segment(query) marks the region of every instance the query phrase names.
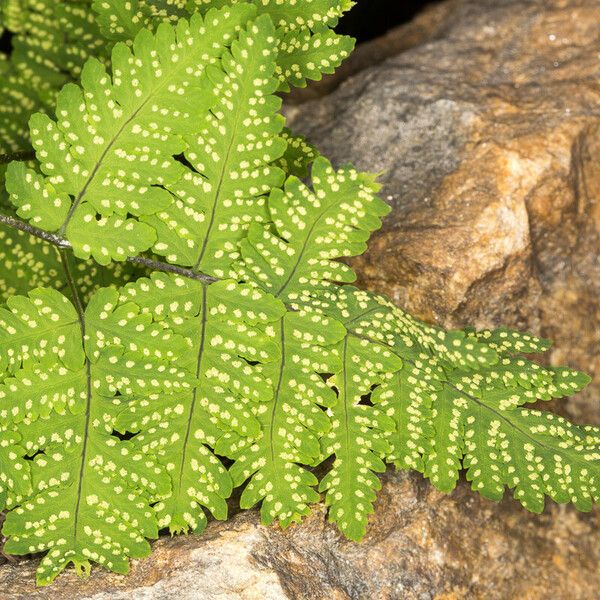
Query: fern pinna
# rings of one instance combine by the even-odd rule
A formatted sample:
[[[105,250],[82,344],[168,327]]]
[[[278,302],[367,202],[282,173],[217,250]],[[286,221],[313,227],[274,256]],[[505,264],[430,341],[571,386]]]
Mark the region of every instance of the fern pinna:
[[[587,376],[567,368],[543,367],[523,356],[548,349],[547,341],[513,331],[448,331],[416,320],[383,297],[352,287],[356,274],[342,259],[360,254],[390,208],[379,198],[376,178],[347,166],[336,169],[305,141],[285,128],[279,93],[332,71],[349,52],[352,42],[331,30],[351,1],[216,1],[102,0],[56,3],[4,0],[4,24],[17,35],[36,21],[21,21],[18,3],[52,26],[79,23],[78,49],[58,53],[44,68],[75,55],[80,61],[58,79],[45,75],[27,79],[28,93],[48,101],[30,118],[29,133],[4,130],[4,152],[17,152],[19,160],[8,165],[0,233],[4,306],[0,311],[0,496],[5,512],[5,553],[42,553],[37,582],[48,585],[69,563],[85,575],[94,562],[119,573],[128,571],[128,559],[145,556],[162,528],[173,534],[202,531],[209,517],[227,518],[227,498],[242,485],[241,508],[259,505],[264,523],[299,523],[322,494],[332,520],[352,541],[363,538],[386,464],[419,471],[441,490],[452,491],[463,468],[476,491],[493,500],[501,499],[507,486],[528,510],[542,511],[546,496],[588,511],[600,496],[600,429],[571,424],[561,417],[525,405],[575,393],[587,384]],[[11,86],[23,64],[16,53],[2,71],[3,85]],[[19,97],[7,95],[3,113],[19,114]]]

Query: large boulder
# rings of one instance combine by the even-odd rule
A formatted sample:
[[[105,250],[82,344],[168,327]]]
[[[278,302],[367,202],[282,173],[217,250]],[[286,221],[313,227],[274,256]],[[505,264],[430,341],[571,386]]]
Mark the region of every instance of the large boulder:
[[[351,161],[364,169],[383,173],[384,192],[394,209],[365,256],[353,261],[364,285],[389,294],[402,306],[425,319],[446,325],[505,325],[528,329],[557,341],[547,360],[582,368],[595,376],[590,391],[557,407],[575,419],[600,423],[600,244],[600,3],[596,0],[451,0],[435,18],[434,38],[353,76],[331,95],[287,108],[291,126],[304,133],[337,163]],[[59,598],[105,600],[390,599],[531,599],[586,600],[598,597],[600,586],[600,511],[582,515],[571,508],[549,505],[542,516],[530,515],[509,498],[496,505],[472,493],[464,482],[450,495],[439,494],[418,475],[388,472],[364,543],[348,543],[327,521],[322,505],[304,524],[286,531],[259,525],[256,511],[242,512],[226,523],[211,523],[205,535],[159,540],[150,559],[132,562],[132,574],[126,578],[94,569],[90,581],[80,582],[72,571],[62,575],[53,588],[36,591],[33,585],[35,561],[21,560],[0,566],[0,598],[8,600]],[[378,45],[372,61],[383,59]]]

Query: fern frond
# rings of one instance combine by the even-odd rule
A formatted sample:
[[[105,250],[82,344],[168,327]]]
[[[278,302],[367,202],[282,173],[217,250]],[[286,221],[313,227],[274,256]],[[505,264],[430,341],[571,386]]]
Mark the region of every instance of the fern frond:
[[[337,403],[328,411],[333,427],[322,439],[324,457],[335,456],[335,461],[325,477],[320,482],[319,491],[326,492],[325,502],[329,509],[329,520],[337,524],[340,529],[349,539],[360,540],[365,534],[368,515],[374,511],[373,504],[381,484],[376,474],[386,470],[382,458],[386,456],[388,448],[384,433],[394,431],[395,425],[393,420],[367,400],[372,388],[382,383],[402,366],[402,361],[386,347],[355,336],[349,333],[338,346],[343,368],[328,381],[338,392]],[[372,322],[370,327],[377,328],[376,324]],[[360,314],[352,317],[361,318]]]
[[[355,5],[352,0],[306,0],[300,3],[293,0],[253,0],[259,12],[269,14],[275,24],[282,32],[282,37],[277,71],[280,81],[280,89],[287,91],[292,87],[305,87],[308,80],[320,80],[323,74],[331,74],[347,58],[354,48],[354,39],[337,34],[332,29],[343,15]],[[203,0],[191,0],[191,5],[200,6],[207,3]]]
[[[153,248],[156,253],[166,257],[169,262],[187,266],[218,277],[228,277],[230,263],[239,256],[238,243],[244,236],[251,223],[266,221],[266,194],[283,183],[284,172],[273,163],[282,157],[287,145],[280,135],[284,121],[277,113],[282,101],[274,95],[278,84],[273,76],[275,65],[275,31],[269,17],[261,17],[244,30],[222,59],[220,65],[207,70],[214,89],[214,99],[197,119],[195,135],[185,136],[186,147],[185,156],[191,166],[179,181],[167,187],[174,195],[177,201],[146,221],[157,231],[157,241]]]
[[[161,395],[134,400],[119,417],[117,428],[122,431],[139,432],[133,442],[144,454],[153,453],[166,468],[171,479],[172,492],[155,506],[160,528],[169,527],[171,533],[203,530],[206,524],[205,507],[217,518],[224,519],[227,515],[226,500],[232,492],[233,486],[230,476],[213,451],[224,432],[234,432],[243,439],[256,437],[260,429],[255,412],[259,403],[270,403],[273,393],[255,365],[277,360],[279,349],[261,330],[284,313],[283,305],[253,288],[229,281],[209,284],[154,274],[151,280],[143,279],[124,288],[123,297],[135,301],[143,295],[142,310],[165,322],[176,321],[170,326],[190,340],[191,349],[177,364],[199,381],[191,390],[165,397]]]
[[[52,111],[57,93],[63,85],[78,78],[85,61],[92,56],[107,60],[106,45],[91,13],[89,0],[72,0],[68,2],[58,2],[54,0],[5,0],[3,13],[5,26],[15,34],[12,41],[13,50],[7,64],[7,68],[0,77],[0,154],[30,149],[27,121],[34,111]]]
[[[71,561],[78,570],[88,570],[91,560],[117,572],[127,572],[127,558],[145,556],[150,550],[145,537],[157,537],[157,526],[150,503],[169,493],[169,478],[154,459],[136,450],[132,443],[119,440],[112,433],[119,407],[118,396],[177,393],[192,386],[195,379],[170,363],[189,350],[184,337],[175,335],[130,301],[119,302],[119,293],[113,289],[102,289],[94,295],[84,313],[80,313],[65,297],[53,290],[38,289],[30,292],[29,297],[12,297],[0,317],[2,356],[8,356],[8,373],[13,374],[0,385],[0,414],[14,426],[26,455],[35,456],[32,465],[33,494],[8,515],[3,530],[8,537],[5,551],[17,554],[47,551],[38,571],[38,583],[48,584]]]
[[[507,487],[514,490],[514,495],[529,511],[541,512],[546,494],[557,502],[572,502],[581,510],[589,510],[599,496],[600,466],[600,429],[576,427],[556,414],[523,408],[524,404],[574,394],[588,384],[589,377],[567,368],[545,369],[524,359],[501,355],[498,363],[479,372],[458,370],[434,382],[423,383],[422,366],[410,365],[377,391],[376,398],[395,419],[397,433],[390,437],[392,450],[388,458],[402,468],[413,468],[423,472],[441,491],[451,491],[455,486],[461,469],[465,467],[473,488],[489,499],[499,500]],[[521,349],[543,348],[546,343],[531,336],[522,342],[522,335],[501,330],[493,337],[502,341],[509,334]],[[498,349],[509,346],[492,343]],[[491,337],[485,332],[481,337]]]
[[[131,40],[141,28],[155,28],[159,22],[175,22],[187,13],[198,12],[205,15],[208,10],[237,6],[242,4],[255,5],[259,15],[268,15],[278,29],[281,40],[276,72],[280,90],[289,91],[291,86],[305,87],[308,80],[320,80],[324,74],[333,73],[354,49],[354,39],[337,34],[331,29],[336,25],[340,17],[355,4],[346,0],[306,0],[299,2],[292,0],[194,0],[169,2],[165,0],[94,0],[93,7],[97,13],[103,33],[111,40]]]
[[[144,29],[136,38],[132,50],[124,44],[115,45],[112,56],[112,80],[99,60],[89,59],[82,72],[82,87],[67,84],[57,97],[57,122],[42,114],[36,114],[31,120],[31,133],[42,175],[17,163],[10,164],[7,173],[7,188],[20,216],[49,231],[57,231],[71,242],[76,256],[86,259],[92,256],[101,264],[135,255],[151,247],[157,237],[154,230],[138,218],[166,209],[173,199],[163,186],[175,183],[182,176],[183,166],[173,158],[185,149],[182,135],[191,133],[198,124],[196,115],[204,112],[208,98],[206,91],[206,67],[218,59],[243,22],[247,22],[250,7],[243,5],[231,10],[208,13],[205,20],[195,14],[189,22],[181,20],[176,29],[164,23],[154,36]]]
[[[314,466],[320,462],[321,453],[319,439],[332,427],[321,407],[332,407],[336,401],[336,394],[323,380],[320,374],[340,371],[340,360],[335,346],[344,336],[344,327],[337,322],[321,315],[302,312],[289,312],[267,330],[269,334],[280,346],[280,358],[264,365],[262,371],[273,391],[272,401],[257,404],[256,417],[260,424],[260,433],[254,439],[240,436],[237,432],[226,433],[217,444],[216,452],[236,460],[230,471],[235,486],[248,481],[240,500],[240,507],[249,508],[260,502],[262,521],[268,524],[276,520],[283,526],[296,522],[310,512],[309,504],[318,500],[318,494],[314,488],[319,480],[303,465]]]
[[[421,472],[444,492],[453,489],[463,468],[474,489],[490,499],[501,499],[507,486],[527,509],[541,511],[546,497],[587,510],[600,499],[600,428],[579,426],[526,405],[575,393],[589,378],[571,369],[540,366],[522,355],[547,349],[547,341],[505,329],[448,331],[416,320],[385,298],[347,286],[357,276],[344,259],[360,254],[390,208],[378,196],[376,178],[347,166],[337,170],[304,140],[285,129],[277,92],[334,70],[350,43],[331,30],[352,3],[347,0],[93,0],[103,31],[119,42],[111,51],[90,19],[91,1],[1,0],[0,8],[23,6],[23,13],[4,11],[5,22],[17,32],[15,56],[0,58],[0,79],[7,93],[0,103],[0,129],[10,150],[29,144],[17,110],[43,109],[30,122],[37,162],[12,164],[7,171],[11,206],[0,195],[0,282],[6,302],[0,311],[0,507],[9,510],[3,532],[8,538],[6,551],[21,554],[44,552],[37,579],[46,585],[70,562],[84,576],[95,562],[126,573],[129,559],[149,553],[148,539],[167,526],[173,534],[203,530],[210,515],[224,520],[233,488],[242,485],[241,508],[259,505],[264,522],[285,525],[300,521],[323,491],[331,520],[352,540],[363,538],[386,462]],[[134,263],[156,271],[120,287]],[[53,47],[44,56],[42,41],[45,26]],[[81,86],[69,82],[57,96],[58,87],[81,75]]]
[[[381,219],[391,209],[375,195],[379,188],[369,176],[362,175],[350,167],[336,171],[326,159],[320,157],[314,161],[312,171],[313,190],[294,177],[287,179],[284,190],[274,189],[269,199],[269,212],[273,225],[251,224],[248,235],[240,244],[242,259],[240,276],[287,302],[296,299],[307,290],[316,289],[330,282],[352,282],[356,277],[351,267],[334,260],[363,253],[370,234],[381,226]]]
[[[281,41],[277,73],[280,81],[280,89],[287,92],[293,87],[305,88],[309,81],[320,81],[324,75],[333,74],[336,70],[353,51],[355,43],[354,39],[347,36],[342,36],[329,29],[314,33],[307,29],[303,31],[291,31],[283,35]]]

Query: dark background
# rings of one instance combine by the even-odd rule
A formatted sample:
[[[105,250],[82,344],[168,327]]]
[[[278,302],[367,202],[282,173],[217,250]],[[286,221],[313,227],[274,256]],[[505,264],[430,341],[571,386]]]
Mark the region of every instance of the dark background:
[[[357,38],[359,42],[369,40],[379,36],[394,27],[410,20],[423,8],[429,4],[433,4],[435,0],[358,0],[358,4],[342,19],[337,29],[340,32]],[[8,54],[11,48],[10,40],[11,36],[7,31],[0,38],[0,52]]]
[[[381,35],[396,26],[409,21],[421,10],[427,5],[434,4],[436,0],[357,0],[357,4],[340,22],[337,31],[355,37],[360,42],[367,41]]]

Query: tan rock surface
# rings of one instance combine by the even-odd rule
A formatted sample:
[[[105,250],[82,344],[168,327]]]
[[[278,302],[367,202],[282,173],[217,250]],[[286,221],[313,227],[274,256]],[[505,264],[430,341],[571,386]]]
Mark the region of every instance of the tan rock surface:
[[[354,77],[329,97],[289,109],[293,127],[304,132],[338,163],[349,160],[372,171],[384,171],[385,191],[395,209],[366,256],[355,262],[364,284],[389,293],[403,306],[429,320],[452,326],[470,323],[480,326],[505,324],[535,331],[557,341],[549,360],[585,368],[595,376],[590,391],[560,408],[575,418],[600,423],[600,161],[600,0],[452,0],[452,7],[434,39]],[[151,558],[133,562],[131,576],[121,577],[95,569],[89,582],[81,582],[69,571],[52,588],[36,591],[33,585],[34,560],[0,566],[0,600],[65,598],[76,600],[245,600],[264,599],[399,600],[519,599],[593,600],[600,590],[600,510],[583,515],[570,508],[550,506],[542,516],[528,514],[509,498],[497,505],[474,495],[464,483],[451,495],[438,494],[420,476],[389,472],[384,477],[384,486],[364,544],[347,543],[325,520],[322,506],[301,526],[285,531],[260,526],[253,510],[224,523],[211,523],[205,536],[158,540]]]

